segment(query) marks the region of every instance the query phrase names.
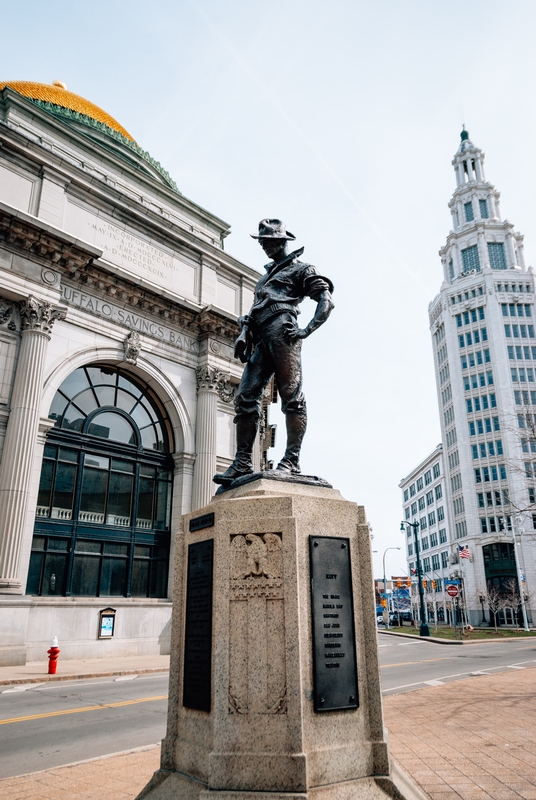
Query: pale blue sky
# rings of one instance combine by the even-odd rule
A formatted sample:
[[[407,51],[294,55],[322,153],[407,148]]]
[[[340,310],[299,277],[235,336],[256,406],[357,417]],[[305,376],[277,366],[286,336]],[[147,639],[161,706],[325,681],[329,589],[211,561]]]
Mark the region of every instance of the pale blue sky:
[[[451,163],[464,121],[474,142],[486,152],[486,177],[501,190],[501,211],[525,236],[527,264],[536,264],[534,110],[536,5],[530,0],[451,0],[447,4],[425,0],[359,0],[189,1],[69,2],[29,0],[3,7],[0,79],[60,80],[113,115],[170,173],[183,193],[233,225],[225,249],[260,270],[264,254],[250,236],[263,216],[280,216],[306,248],[304,257],[335,282],[335,310],[327,325],[304,344],[305,386],[311,418],[302,461],[302,470],[327,477],[347,498],[364,504],[374,530],[378,577],[384,548],[405,543],[398,531],[401,509],[398,481],[439,443],[440,437],[427,309],[442,280],[438,251],[451,227],[447,204],[455,185]],[[403,552],[389,551],[386,572],[398,572],[404,565]],[[280,423],[276,458],[285,441]]]

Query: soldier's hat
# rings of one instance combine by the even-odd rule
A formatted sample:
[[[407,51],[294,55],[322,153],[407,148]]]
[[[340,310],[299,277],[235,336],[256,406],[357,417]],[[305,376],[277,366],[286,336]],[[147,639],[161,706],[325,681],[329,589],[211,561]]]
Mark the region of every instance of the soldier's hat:
[[[259,222],[259,230],[258,235],[250,235],[255,239],[276,239],[295,240],[296,237],[291,233],[287,231],[285,223],[278,219],[264,219]]]

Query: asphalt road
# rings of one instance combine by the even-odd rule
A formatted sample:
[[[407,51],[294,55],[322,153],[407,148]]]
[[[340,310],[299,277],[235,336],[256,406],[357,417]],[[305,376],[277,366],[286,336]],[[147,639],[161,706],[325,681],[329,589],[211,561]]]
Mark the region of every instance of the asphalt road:
[[[37,771],[156,743],[164,737],[166,722],[168,675],[144,675],[26,685],[22,687],[0,687],[0,779]],[[382,686],[384,695],[415,690],[427,685],[438,685],[450,681],[499,671],[521,669],[536,666],[536,643],[526,639],[470,645],[445,645],[379,634]]]
[[[437,686],[447,682],[485,674],[494,674],[505,669],[512,670],[522,669],[536,666],[536,640],[516,639],[497,642],[474,643],[462,645],[440,644],[423,641],[417,637],[413,640],[380,633],[378,637],[381,667],[382,691],[384,695],[415,690],[427,685]]]
[[[24,691],[0,688],[0,779],[28,773],[160,742],[165,733],[167,708],[168,673],[160,675],[140,675],[130,680],[109,678],[27,685]]]

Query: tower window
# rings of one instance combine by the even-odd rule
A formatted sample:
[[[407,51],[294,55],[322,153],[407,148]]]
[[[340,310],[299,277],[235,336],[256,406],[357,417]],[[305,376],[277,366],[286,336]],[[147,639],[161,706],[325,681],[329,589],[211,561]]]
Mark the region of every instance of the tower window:
[[[453,262],[451,259],[448,264],[449,278],[452,283],[454,280],[454,271]],[[455,298],[451,298],[451,302],[455,302]]]
[[[488,253],[490,261],[490,265],[492,269],[501,270],[507,269],[503,243],[496,243],[488,242]]]
[[[479,199],[479,206],[480,214],[481,218],[485,219],[489,218],[487,200],[483,199]]]
[[[469,222],[474,220],[474,214],[473,209],[472,202],[469,202],[464,204],[464,208],[465,216],[466,221]]]
[[[476,244],[461,251],[463,263],[464,272],[469,272],[473,270],[480,272],[480,265],[479,261],[478,248]]]

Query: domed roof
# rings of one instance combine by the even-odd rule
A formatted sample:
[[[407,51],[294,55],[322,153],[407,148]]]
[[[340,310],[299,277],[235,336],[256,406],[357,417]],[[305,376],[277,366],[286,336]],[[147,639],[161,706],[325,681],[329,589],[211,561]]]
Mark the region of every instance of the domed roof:
[[[133,137],[109,114],[94,104],[80,96],[68,91],[64,83],[55,80],[51,85],[34,82],[24,81],[8,81],[0,83],[0,90],[8,87],[29,99],[51,104],[61,109],[66,109],[83,115],[108,127],[134,143]]]

